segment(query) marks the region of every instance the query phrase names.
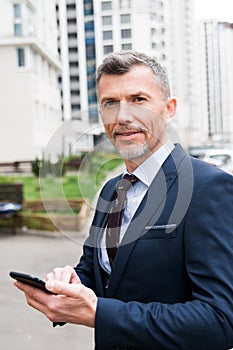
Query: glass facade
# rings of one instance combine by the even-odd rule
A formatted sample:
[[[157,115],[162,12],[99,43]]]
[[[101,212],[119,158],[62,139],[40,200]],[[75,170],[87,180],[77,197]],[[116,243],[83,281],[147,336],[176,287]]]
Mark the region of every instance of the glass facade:
[[[84,4],[85,32],[86,57],[87,67],[87,82],[88,96],[89,114],[89,118],[90,122],[98,122],[98,113],[97,102],[95,78],[96,66],[95,41],[95,36],[94,17],[93,0],[84,0]]]

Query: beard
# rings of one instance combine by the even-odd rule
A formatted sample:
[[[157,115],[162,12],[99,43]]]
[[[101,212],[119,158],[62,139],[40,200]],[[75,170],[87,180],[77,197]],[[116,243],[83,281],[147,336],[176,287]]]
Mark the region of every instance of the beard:
[[[137,158],[142,156],[146,154],[149,150],[148,146],[146,141],[142,144],[135,144],[131,142],[128,143],[128,146],[124,147],[121,148],[117,146],[116,141],[114,145],[115,147],[115,148],[121,156],[125,159],[129,159],[129,160]]]
[[[164,137],[164,132],[163,128],[159,128],[158,134],[153,136],[146,128],[132,126],[124,126],[114,130],[112,134],[112,139],[111,141],[114,147],[121,156],[125,159],[131,160],[145,156],[149,153],[153,152],[158,146],[162,141]],[[130,133],[130,132],[134,133],[135,132],[139,132],[144,134],[145,139],[143,143],[141,143],[131,140],[118,140],[117,136],[126,133]]]
[[[147,153],[149,149],[148,147],[147,140],[142,144],[134,142],[135,141],[124,141],[124,144],[118,145],[118,140],[114,137],[118,134],[120,134],[126,132],[134,132],[136,131],[144,133],[146,139],[147,130],[143,128],[139,127],[129,127],[125,126],[114,130],[113,135],[113,144],[115,148],[121,156],[125,159],[134,159],[142,156],[146,153]]]

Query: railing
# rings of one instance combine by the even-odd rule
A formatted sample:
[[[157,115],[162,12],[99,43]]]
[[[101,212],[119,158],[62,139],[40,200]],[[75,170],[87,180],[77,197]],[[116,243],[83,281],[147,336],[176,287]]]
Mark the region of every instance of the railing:
[[[33,167],[34,161],[27,160],[25,161],[5,162],[0,162],[0,173],[18,173],[27,172],[31,172],[33,171]]]

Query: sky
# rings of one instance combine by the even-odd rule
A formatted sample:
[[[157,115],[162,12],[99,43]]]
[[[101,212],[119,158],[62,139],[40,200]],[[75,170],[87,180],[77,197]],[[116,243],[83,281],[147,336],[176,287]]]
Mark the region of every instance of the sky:
[[[195,12],[197,18],[205,19],[206,18],[215,18],[220,20],[221,21],[225,21],[233,23],[233,0],[194,0]]]

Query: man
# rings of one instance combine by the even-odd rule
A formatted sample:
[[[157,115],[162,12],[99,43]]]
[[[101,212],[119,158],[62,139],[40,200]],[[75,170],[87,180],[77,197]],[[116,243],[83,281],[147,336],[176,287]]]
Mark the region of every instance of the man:
[[[217,350],[230,349],[233,345],[233,267],[232,176],[205,163],[189,157],[179,144],[174,146],[167,134],[167,126],[176,112],[176,99],[170,96],[169,82],[164,70],[156,60],[142,53],[131,51],[109,54],[97,70],[97,89],[101,116],[108,137],[124,159],[126,173],[136,175],[135,184],[127,190],[127,204],[123,214],[118,240],[114,243],[115,235],[109,222],[115,209],[116,193],[120,194],[122,175],[109,181],[101,192],[88,238],[84,245],[84,254],[75,269],[69,266],[55,269],[46,277],[46,288],[59,295],[49,295],[19,282],[14,284],[25,293],[28,304],[45,314],[51,321],[80,324],[95,328],[96,349],[130,349]],[[114,238],[111,246],[108,242],[109,238]],[[114,251],[115,256],[109,256]]]

